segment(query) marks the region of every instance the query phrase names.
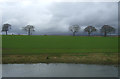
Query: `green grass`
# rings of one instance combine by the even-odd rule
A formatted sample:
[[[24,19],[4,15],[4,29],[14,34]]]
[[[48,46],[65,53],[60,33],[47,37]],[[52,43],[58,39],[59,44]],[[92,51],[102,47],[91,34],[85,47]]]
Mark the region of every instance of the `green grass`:
[[[78,53],[117,53],[118,51],[118,37],[89,37],[85,36],[87,37],[78,36],[72,37],[74,36],[41,36],[37,35],[32,36],[18,35],[3,35],[2,37],[2,41],[3,55],[31,55],[48,54],[61,54]]]
[[[2,49],[3,54],[2,59],[3,64],[14,63],[74,63],[93,64],[113,64],[117,65],[118,63],[118,37],[96,37],[74,36],[76,37],[70,36],[33,36],[15,35],[3,35],[2,38]]]

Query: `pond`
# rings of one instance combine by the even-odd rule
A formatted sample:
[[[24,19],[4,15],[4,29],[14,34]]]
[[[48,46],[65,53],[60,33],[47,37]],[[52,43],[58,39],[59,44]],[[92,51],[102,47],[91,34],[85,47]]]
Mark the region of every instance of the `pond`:
[[[5,77],[117,77],[118,75],[118,68],[112,65],[96,65],[80,64],[74,64],[58,63],[52,63],[50,64],[40,63],[38,64],[3,64],[2,68],[3,72],[2,70],[2,76]]]

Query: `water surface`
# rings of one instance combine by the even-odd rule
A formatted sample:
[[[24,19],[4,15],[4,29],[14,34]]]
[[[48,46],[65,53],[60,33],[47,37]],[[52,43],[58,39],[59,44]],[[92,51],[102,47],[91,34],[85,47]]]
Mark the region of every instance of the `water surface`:
[[[55,63],[47,64],[41,63],[39,64],[3,64],[3,69],[2,67],[3,72],[3,74],[2,72],[3,77],[116,77],[118,76],[118,72],[117,67],[113,66],[103,65],[95,65],[79,64],[69,64]]]

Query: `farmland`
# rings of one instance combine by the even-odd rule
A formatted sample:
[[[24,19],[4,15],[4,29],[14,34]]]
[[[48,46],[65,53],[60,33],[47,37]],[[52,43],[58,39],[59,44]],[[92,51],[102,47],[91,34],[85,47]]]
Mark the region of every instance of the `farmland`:
[[[59,63],[57,62],[64,63],[82,63],[101,64],[116,64],[117,62],[118,44],[118,37],[96,37],[90,36],[92,37],[82,36],[51,36],[33,35],[29,36],[23,35],[3,35],[2,38],[2,45],[3,63],[39,63],[43,62],[48,63]]]

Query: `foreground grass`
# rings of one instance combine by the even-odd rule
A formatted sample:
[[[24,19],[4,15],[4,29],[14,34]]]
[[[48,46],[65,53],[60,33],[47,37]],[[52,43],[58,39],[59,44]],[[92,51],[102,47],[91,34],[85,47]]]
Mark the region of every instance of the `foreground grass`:
[[[89,64],[102,64],[117,65],[118,63],[118,55],[115,53],[108,54],[100,53],[78,53],[80,54],[76,53],[78,54],[68,54],[54,55],[48,54],[32,55],[3,55],[3,62],[4,64],[13,63],[74,63]]]
[[[117,64],[118,42],[118,37],[85,37],[75,36],[77,37],[69,36],[32,36],[14,35],[8,35],[2,37],[3,59],[3,63],[41,63],[41,62],[46,63],[75,63],[94,64]]]

